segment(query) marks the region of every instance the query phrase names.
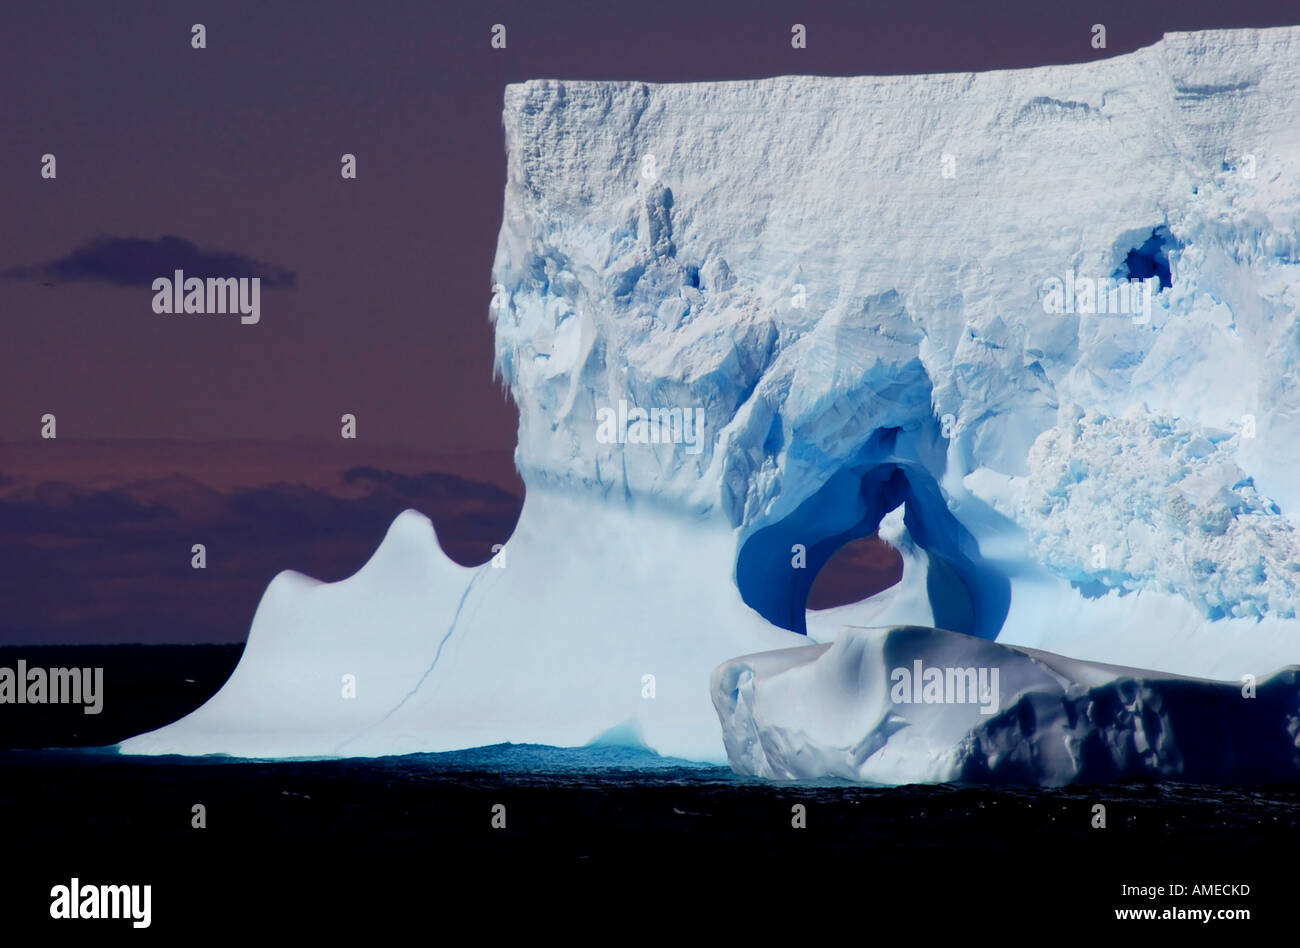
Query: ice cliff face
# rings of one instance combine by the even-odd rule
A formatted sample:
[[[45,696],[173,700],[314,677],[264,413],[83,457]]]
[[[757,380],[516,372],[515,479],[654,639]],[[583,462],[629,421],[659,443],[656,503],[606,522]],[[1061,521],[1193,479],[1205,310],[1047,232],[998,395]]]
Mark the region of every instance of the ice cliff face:
[[[1300,411],[1296,369],[1300,186],[1300,30],[1177,33],[1142,51],[1090,64],[992,73],[856,79],[787,78],[693,86],[536,81],[507,89],[505,121],[510,156],[506,211],[495,269],[498,366],[522,410],[518,461],[528,480],[717,515],[738,531],[739,583],[747,601],[773,622],[802,631],[802,595],[818,564],[850,533],[870,532],[885,506],[905,495],[930,549],[951,565],[976,600],[964,630],[991,637],[1006,625],[1008,569],[987,568],[994,533],[1024,541],[1014,554],[1090,591],[1168,590],[1206,616],[1294,616],[1293,512],[1300,504],[1293,478]],[[710,433],[702,454],[597,441],[596,412],[623,399],[634,405],[702,406]],[[1161,272],[1162,289],[1134,317],[1044,310],[1050,280],[1134,278]],[[790,579],[790,546],[801,541],[814,553],[806,575]],[[1154,457],[1169,471],[1133,476]]]
[[[948,715],[939,725],[898,729],[865,712],[849,688],[831,741],[749,708],[798,707],[801,674],[754,675],[748,705],[709,688],[710,671],[742,655],[837,640],[842,626],[943,626],[976,651],[994,639],[1089,660],[1225,680],[1267,675],[1300,655],[1296,613],[1300,322],[1300,125],[1300,28],[1168,35],[1152,48],[1090,64],[977,74],[840,79],[802,77],[683,85],[543,80],[508,86],[504,104],[509,179],[493,277],[497,367],[520,409],[518,463],[529,493],[502,562],[464,571],[446,562],[426,521],[404,514],[365,571],[331,587],[278,577],[258,610],[245,659],[223,692],[185,721],[125,743],[127,751],[263,755],[395,753],[514,741],[577,745],[615,726],[666,753],[712,760],[732,748],[771,724],[789,745],[754,772],[813,774],[773,760],[829,761],[825,747],[874,748],[854,774],[863,779],[940,779],[977,770],[975,745],[1018,760],[1010,731]],[[878,529],[904,553],[903,583],[865,603],[807,614],[804,600],[819,567],[845,542]],[[339,699],[339,680],[354,675],[357,697]],[[1100,734],[1128,726],[1089,718]],[[1063,684],[1053,701],[1079,698]]]

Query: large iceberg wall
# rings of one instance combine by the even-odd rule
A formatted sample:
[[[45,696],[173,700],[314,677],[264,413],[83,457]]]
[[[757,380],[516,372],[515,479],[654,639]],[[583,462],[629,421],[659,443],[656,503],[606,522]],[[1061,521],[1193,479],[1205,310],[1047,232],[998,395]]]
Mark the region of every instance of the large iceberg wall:
[[[800,77],[697,85],[537,81],[507,89],[508,189],[495,273],[498,366],[521,408],[518,462],[527,479],[614,499],[649,498],[687,512],[718,516],[738,532],[737,579],[747,602],[775,624],[804,632],[803,598],[817,568],[844,540],[874,530],[883,512],[905,500],[907,533],[921,546],[937,624],[1140,664],[1172,661],[1189,674],[1236,673],[1251,658],[1275,664],[1295,657],[1296,511],[1300,389],[1296,376],[1300,185],[1300,29],[1172,34],[1152,47],[1096,63],[991,73],[842,79]],[[711,432],[701,454],[597,441],[596,412],[625,398],[630,404],[702,406]],[[1048,281],[1140,277],[1163,270],[1148,306],[1129,316],[1045,312]],[[1134,615],[1140,593],[1170,615],[1158,628],[1124,629],[1128,643],[1089,644],[1096,618]],[[807,570],[791,569],[793,544],[808,549]],[[1171,654],[1171,639],[1197,643]]]
[[[501,562],[463,571],[446,562],[426,521],[404,514],[366,570],[326,587],[287,574],[274,581],[257,613],[244,659],[222,692],[184,721],[125,743],[126,751],[270,755],[399,753],[514,740],[576,745],[615,727],[668,754],[722,760],[724,751],[708,688],[711,669],[739,655],[832,640],[843,625],[928,625],[1087,659],[1231,680],[1291,664],[1300,648],[1295,602],[1300,417],[1297,212],[1300,208],[1300,28],[1173,34],[1135,53],[1081,65],[973,74],[668,84],[539,80],[506,87],[504,117],[509,172],[493,279],[497,369],[520,409],[517,461],[529,495]],[[878,529],[905,554],[904,582],[880,597],[824,613],[804,612],[815,571],[846,541]],[[1047,312],[1052,282],[1152,277],[1138,317]],[[356,675],[356,698],[339,698],[341,675]],[[667,422],[651,431],[637,413],[654,411]]]

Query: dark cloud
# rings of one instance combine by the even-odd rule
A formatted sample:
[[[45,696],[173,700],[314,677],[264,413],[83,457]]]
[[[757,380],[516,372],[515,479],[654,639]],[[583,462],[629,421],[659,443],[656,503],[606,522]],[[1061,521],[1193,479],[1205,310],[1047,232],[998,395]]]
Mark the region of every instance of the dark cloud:
[[[12,268],[0,273],[7,278],[50,280],[56,282],[104,282],[119,286],[148,287],[158,277],[171,277],[175,270],[183,270],[187,277],[259,277],[264,287],[293,287],[296,283],[296,273],[235,252],[203,250],[191,241],[173,235],[165,235],[156,239],[104,236],[92,238],[62,257],[32,266]]]
[[[432,500],[451,497],[468,499],[472,498],[488,503],[508,503],[517,502],[517,496],[495,485],[446,473],[432,472],[411,475],[382,470],[374,467],[363,466],[349,469],[343,475],[343,481],[348,484],[363,485],[409,499]]]
[[[444,553],[465,566],[489,560],[493,545],[510,539],[522,505],[522,498],[492,485],[444,473],[399,474],[369,466],[349,470],[332,489],[285,483],[220,491],[192,478],[170,475],[104,489],[51,481],[8,489],[0,497],[0,600],[7,607],[0,619],[0,640],[33,643],[184,642],[240,642],[246,637],[254,611],[270,579],[282,569],[294,569],[328,582],[354,574],[372,555],[394,518],[405,509],[416,509],[432,519]],[[203,542],[207,551],[207,569],[191,569],[191,545]]]

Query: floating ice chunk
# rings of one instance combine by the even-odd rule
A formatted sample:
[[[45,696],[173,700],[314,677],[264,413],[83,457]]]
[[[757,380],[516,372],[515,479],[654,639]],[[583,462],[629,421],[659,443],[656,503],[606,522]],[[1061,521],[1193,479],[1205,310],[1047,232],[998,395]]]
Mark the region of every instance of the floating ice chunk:
[[[724,663],[713,672],[711,687],[731,765],[739,772],[777,779],[833,777],[887,784],[948,781],[1003,781],[1050,785],[1143,778],[1205,782],[1251,782],[1300,777],[1300,667],[1287,667],[1261,682],[1218,682],[1071,659],[1037,650],[1007,646],[935,628],[895,627],[876,629],[845,628],[833,643],[749,655]]]

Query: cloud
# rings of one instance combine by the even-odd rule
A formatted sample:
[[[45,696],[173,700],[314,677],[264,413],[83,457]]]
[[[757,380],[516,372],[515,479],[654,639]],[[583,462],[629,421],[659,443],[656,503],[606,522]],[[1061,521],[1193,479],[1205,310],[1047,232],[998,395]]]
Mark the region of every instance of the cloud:
[[[6,605],[0,628],[7,641],[59,643],[242,641],[267,582],[282,569],[292,568],[327,582],[354,574],[371,557],[395,516],[413,507],[432,518],[442,550],[461,565],[483,564],[493,555],[492,545],[509,540],[522,507],[522,498],[489,484],[439,472],[404,474],[372,467],[357,467],[326,489],[282,482],[221,492],[191,477],[168,475],[106,488],[48,480],[0,490],[0,602]],[[203,543],[208,553],[206,570],[191,568],[192,544]]]
[[[264,287],[293,287],[296,283],[296,273],[235,252],[203,250],[192,242],[176,236],[166,235],[153,239],[106,236],[90,239],[62,257],[32,266],[12,268],[0,272],[0,276],[15,279],[36,278],[60,282],[104,282],[120,286],[148,287],[155,278],[172,275],[175,270],[184,270],[186,277],[259,277]]]
[[[409,502],[424,501],[433,502],[447,498],[475,499],[487,503],[503,504],[507,507],[518,501],[515,495],[487,482],[471,480],[451,474],[435,472],[412,475],[386,471],[372,467],[362,466],[349,469],[341,476],[345,484],[366,486],[377,492],[385,492],[404,499]]]

